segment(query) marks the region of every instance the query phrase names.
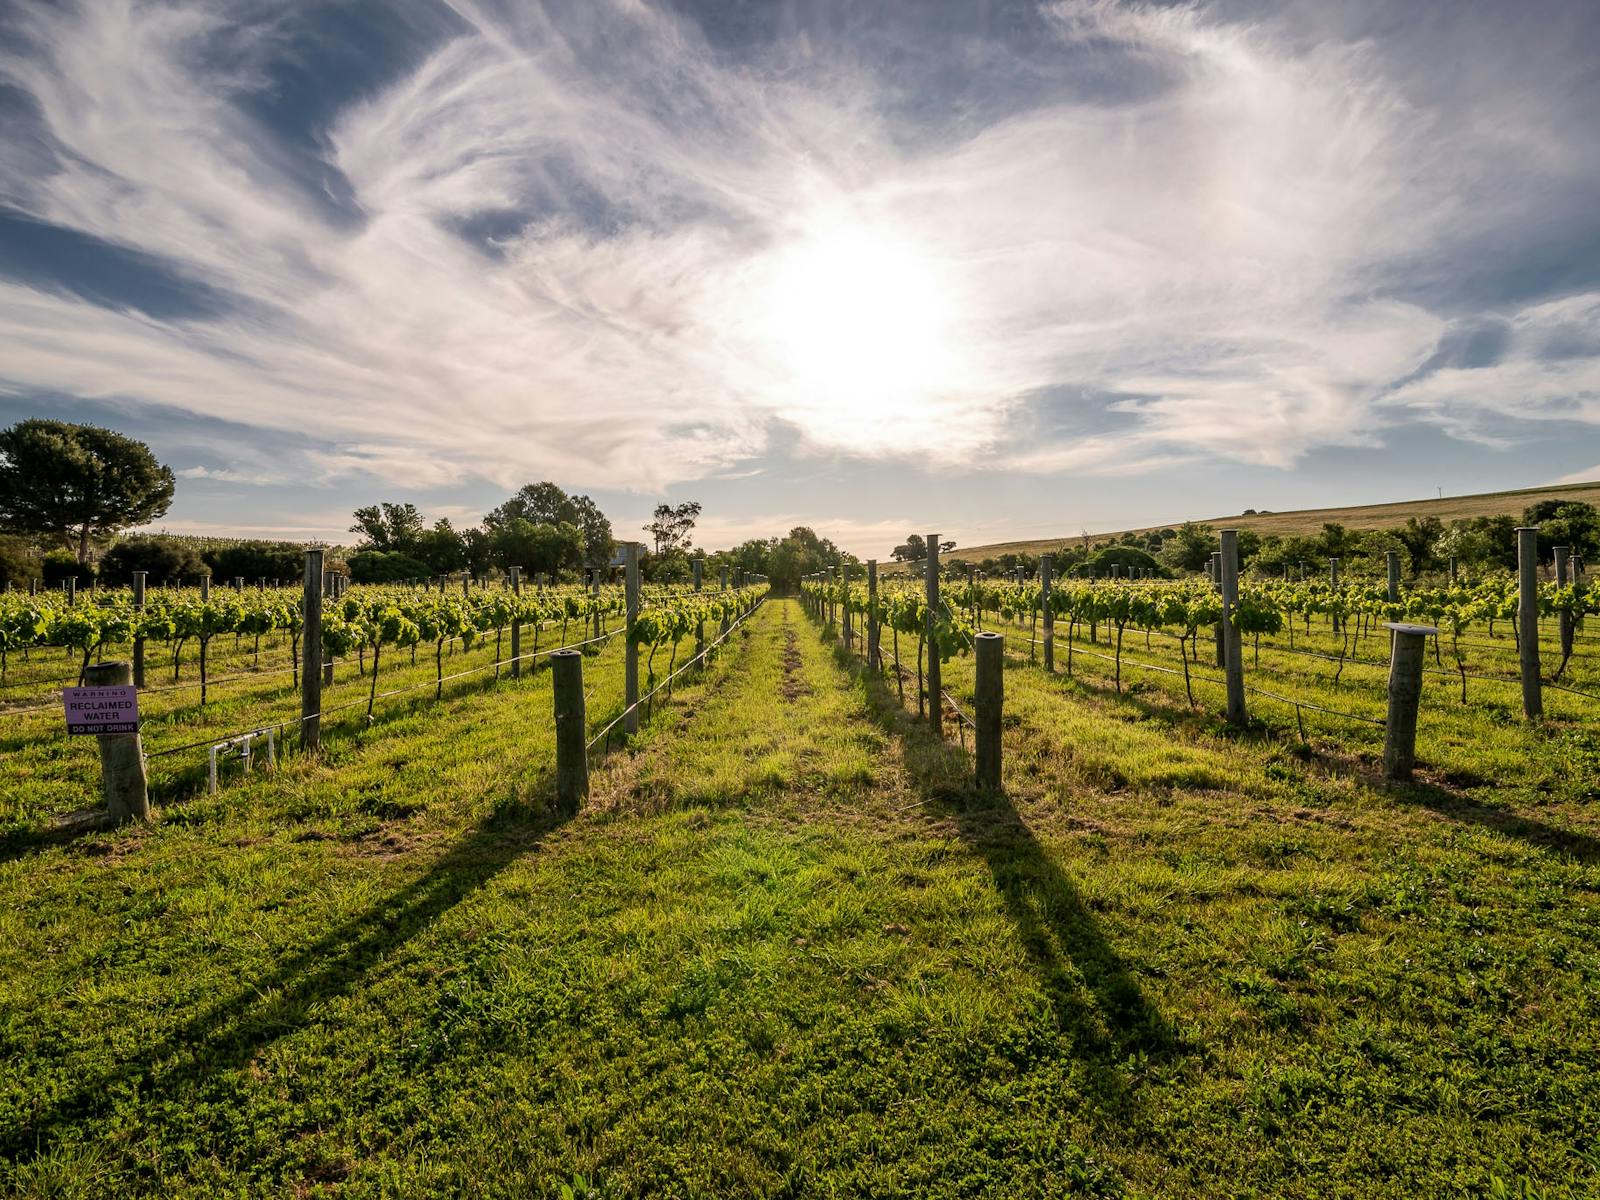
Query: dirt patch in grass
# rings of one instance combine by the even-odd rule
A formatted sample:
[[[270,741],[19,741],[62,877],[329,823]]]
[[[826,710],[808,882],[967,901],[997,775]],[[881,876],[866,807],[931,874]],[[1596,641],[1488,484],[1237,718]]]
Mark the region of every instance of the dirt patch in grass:
[[[802,697],[810,695],[812,690],[802,677],[803,660],[799,650],[794,629],[786,623],[784,633],[784,644],[782,664],[783,674],[781,693],[785,700],[792,703]]]

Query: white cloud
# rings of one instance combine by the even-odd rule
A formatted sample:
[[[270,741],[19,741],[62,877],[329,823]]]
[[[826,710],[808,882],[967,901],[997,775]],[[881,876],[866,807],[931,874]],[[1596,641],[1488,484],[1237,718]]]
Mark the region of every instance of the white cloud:
[[[1494,367],[1419,372],[1450,319],[1386,294],[1397,270],[1529,219],[1542,182],[1592,171],[1592,152],[1560,153],[1562,125],[1534,114],[1508,79],[1494,120],[1430,108],[1371,44],[1228,23],[1204,8],[1067,0],[1051,9],[1062,57],[1160,81],[1111,99],[1062,88],[943,139],[910,138],[892,86],[868,65],[821,55],[733,63],[664,11],[618,0],[567,10],[559,25],[539,6],[452,1],[470,32],[439,46],[409,73],[331,116],[321,154],[353,211],[334,214],[237,99],[264,86],[259,64],[282,48],[293,7],[99,0],[82,6],[24,5],[18,46],[0,52],[0,75],[33,98],[45,134],[0,135],[0,201],[32,216],[141,251],[238,302],[212,319],[159,319],[0,282],[0,374],[13,386],[164,405],[307,438],[314,470],[435,488],[478,476],[510,488],[530,478],[640,491],[731,472],[766,452],[775,421],[797,428],[807,448],[1044,472],[1131,474],[1212,458],[1286,468],[1315,447],[1376,445],[1395,421],[1424,417],[1462,436],[1495,439],[1488,412],[1597,423],[1596,350],[1553,359],[1548,338],[1600,324],[1593,303],[1520,313],[1516,354]],[[1118,396],[1115,427],[1083,437],[1028,419],[1026,396],[1060,386]],[[466,222],[517,213],[488,252],[460,234]],[[270,472],[240,461],[200,477],[259,482]],[[200,52],[226,34],[225,60]]]

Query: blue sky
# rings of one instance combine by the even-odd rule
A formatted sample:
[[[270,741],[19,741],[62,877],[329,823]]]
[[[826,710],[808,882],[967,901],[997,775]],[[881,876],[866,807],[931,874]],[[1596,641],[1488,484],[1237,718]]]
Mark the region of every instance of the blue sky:
[[[167,528],[340,539],[355,505],[400,499],[468,523],[524,482],[548,478],[592,495],[630,537],[659,501],[701,500],[706,546],[810,523],[860,553],[882,556],[908,531],[936,530],[967,544],[1224,514],[1487,490],[1600,477],[1600,4],[1585,0],[1130,4],[1101,0],[754,3],[749,0],[387,0],[0,0],[0,421],[47,414],[111,424],[145,438],[181,477]]]

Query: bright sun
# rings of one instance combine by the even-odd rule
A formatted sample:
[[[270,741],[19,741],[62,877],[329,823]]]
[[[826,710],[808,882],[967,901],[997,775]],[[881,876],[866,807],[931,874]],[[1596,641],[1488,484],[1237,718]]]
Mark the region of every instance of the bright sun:
[[[936,260],[907,238],[858,223],[834,222],[820,226],[776,257],[760,322],[762,336],[792,388],[792,414],[812,435],[831,442],[877,441],[910,423],[921,426],[936,416],[938,394],[950,385],[955,356],[952,290]]]

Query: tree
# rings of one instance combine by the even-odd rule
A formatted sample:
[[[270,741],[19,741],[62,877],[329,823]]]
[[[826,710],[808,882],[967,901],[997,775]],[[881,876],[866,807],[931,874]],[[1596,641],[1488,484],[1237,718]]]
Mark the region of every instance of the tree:
[[[583,535],[584,548],[582,564],[594,568],[605,568],[609,563],[616,545],[611,524],[592,499],[586,495],[572,495],[570,499],[575,515],[573,522]]]
[[[493,561],[493,545],[490,533],[481,528],[470,528],[461,534],[462,546],[466,569],[474,576],[484,576],[489,570]]]
[[[414,504],[409,503],[397,504],[384,502],[380,504],[357,509],[353,514],[355,521],[349,532],[363,534],[363,548],[385,553],[412,554],[424,532],[424,517]]]
[[[1436,543],[1435,552],[1442,558],[1455,557],[1460,564],[1470,566],[1496,566],[1510,569],[1516,566],[1516,540],[1514,519],[1508,516],[1456,519]]]
[[[78,563],[88,562],[91,537],[150,522],[167,513],[176,487],[172,471],[158,462],[146,444],[102,427],[31,418],[0,432],[0,526],[8,531],[59,538],[68,546],[75,540]]]
[[[890,557],[896,561],[905,562],[919,562],[924,560],[929,556],[925,540],[922,535],[913,533],[907,537],[906,541],[892,550]]]
[[[808,527],[793,527],[786,537],[773,546],[768,556],[767,575],[772,586],[779,590],[791,590],[797,587],[801,578],[838,563],[845,557],[831,540],[822,538]]]
[[[689,501],[675,506],[664,504],[658,505],[654,511],[654,520],[644,527],[654,538],[654,553],[659,556],[678,549],[687,551],[691,545],[691,536],[697,520],[702,511],[702,505],[695,501]]]
[[[530,574],[546,573],[554,576],[568,564],[582,562],[583,551],[582,532],[570,522],[536,524],[521,518],[513,518],[489,534],[491,562],[508,572],[512,566],[518,566]]]
[[[611,524],[591,498],[585,495],[569,495],[552,481],[526,485],[505,502],[485,514],[483,523],[486,534],[491,535],[514,520],[520,519],[535,525],[545,524],[557,527],[564,522],[576,526],[582,535],[582,557],[564,565],[575,569],[581,566],[604,567],[608,562],[615,545]]]
[[[1393,531],[1407,557],[1410,575],[1414,579],[1425,570],[1438,565],[1437,546],[1445,531],[1445,526],[1438,517],[1430,516],[1420,519],[1414,516],[1409,518],[1404,526]]]
[[[534,524],[556,525],[565,520],[576,525],[576,512],[571,497],[561,488],[550,480],[538,483],[525,485],[509,499],[484,515],[483,525],[492,532],[518,519]]]
[[[1538,541],[1541,559],[1548,560],[1552,555],[1554,546],[1565,545],[1588,562],[1600,555],[1600,510],[1589,503],[1546,499],[1530,507],[1524,512],[1523,525],[1539,525]]]
[[[1187,571],[1198,571],[1203,569],[1213,553],[1220,549],[1220,541],[1211,526],[1192,522],[1185,522],[1174,533],[1161,552],[1162,559],[1168,566]]]
[[[1349,559],[1357,556],[1362,551],[1362,534],[1351,530],[1339,523],[1324,522],[1321,533],[1313,540],[1320,558],[1325,559],[1330,558]]]
[[[448,519],[442,518],[435,522],[431,529],[421,532],[415,540],[409,553],[426,565],[428,574],[437,575],[448,574],[466,567],[468,560],[467,547],[461,534],[456,532]]]

